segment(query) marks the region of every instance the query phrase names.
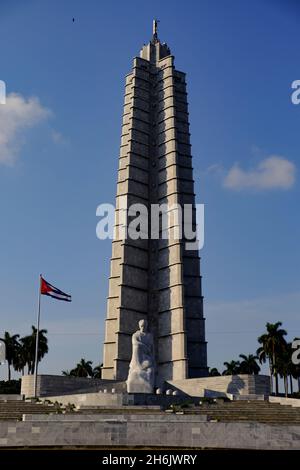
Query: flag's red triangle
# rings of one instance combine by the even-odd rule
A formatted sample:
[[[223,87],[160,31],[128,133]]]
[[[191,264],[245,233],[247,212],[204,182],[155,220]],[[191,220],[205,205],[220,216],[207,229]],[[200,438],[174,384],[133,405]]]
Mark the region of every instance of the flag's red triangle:
[[[41,294],[46,294],[50,292],[51,292],[52,289],[50,287],[46,281],[42,278],[41,279]]]

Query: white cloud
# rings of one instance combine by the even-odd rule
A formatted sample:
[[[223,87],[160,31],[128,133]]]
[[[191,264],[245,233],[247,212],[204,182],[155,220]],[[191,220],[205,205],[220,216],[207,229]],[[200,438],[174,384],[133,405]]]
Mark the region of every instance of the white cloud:
[[[207,169],[206,169],[204,173],[207,174],[222,174],[222,173],[224,170],[223,166],[220,164],[218,163],[210,165]]]
[[[53,130],[51,134],[52,139],[55,144],[60,145],[66,145],[68,142],[65,138],[59,131]]]
[[[21,94],[11,93],[6,97],[6,104],[0,106],[0,164],[13,165],[24,141],[23,131],[36,125],[46,119],[52,114],[50,110],[42,106],[38,98],[37,97],[25,98]]]
[[[282,189],[287,190],[293,187],[296,177],[296,167],[294,163],[281,156],[272,155],[263,160],[254,168],[247,170],[242,169],[238,164],[235,164],[228,172],[223,181],[224,188],[225,187],[232,190],[242,190],[246,189],[263,190]]]

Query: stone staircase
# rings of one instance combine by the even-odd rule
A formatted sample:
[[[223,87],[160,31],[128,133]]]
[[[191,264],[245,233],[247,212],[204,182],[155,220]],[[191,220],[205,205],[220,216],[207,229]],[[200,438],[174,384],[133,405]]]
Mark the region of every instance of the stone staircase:
[[[78,414],[85,415],[83,414],[93,415],[106,414],[113,415],[144,414],[142,415],[164,414],[164,412],[160,406],[136,405],[133,406],[127,405],[123,406],[116,406],[112,407],[108,406],[93,406],[95,407],[87,406],[83,406],[76,410],[76,413]]]
[[[194,408],[186,409],[185,414],[198,414],[207,415],[209,421],[232,422],[256,422],[269,424],[300,425],[300,408],[295,408],[291,406],[283,405],[260,400],[253,400],[249,401],[239,400],[240,401],[224,402],[219,402],[211,404],[205,403]]]
[[[22,414],[48,414],[54,411],[54,405],[45,404],[41,402],[28,402],[19,400],[17,401],[10,400],[8,401],[0,401],[0,420],[22,420]]]
[[[207,416],[208,421],[231,422],[256,422],[274,424],[291,424],[300,425],[300,408],[294,408],[290,406],[275,404],[260,400],[256,401],[243,401],[221,402],[210,404],[205,403],[200,406],[194,406],[192,405],[187,408],[181,408],[180,405],[175,405],[175,411],[179,414],[189,415],[193,416],[198,415]],[[145,415],[150,414],[164,414],[165,412],[158,406],[131,406],[111,407],[107,406],[103,407],[95,406],[97,407],[82,406],[76,413],[93,415],[104,414],[141,414]],[[170,414],[172,407],[166,411]]]
[[[259,400],[254,400],[248,401],[242,400],[229,402],[219,400],[215,403],[204,403],[199,406],[192,405],[186,408],[175,407],[175,411],[180,414],[189,415],[193,416],[198,415],[206,416],[208,421],[229,422],[255,422],[269,424],[296,425],[300,425],[300,408]],[[56,414],[58,409],[52,404],[46,404],[42,402],[18,401],[0,401],[0,420],[8,420],[13,421],[22,420],[23,415],[48,414]],[[161,415],[166,413],[157,406],[116,406],[112,407],[108,406],[97,406],[91,407],[83,406],[73,411],[63,411],[67,414],[70,413],[78,415],[97,415],[101,414],[105,415],[110,414],[134,415],[139,414],[148,415]]]
[[[6,401],[0,401],[0,420],[11,421],[21,421],[24,414],[28,415],[57,414],[56,406],[52,403],[47,404],[43,402],[25,401],[12,401],[14,400]],[[62,405],[59,413],[78,415],[121,414],[163,414],[159,406],[102,406],[82,406],[71,411],[66,410]]]

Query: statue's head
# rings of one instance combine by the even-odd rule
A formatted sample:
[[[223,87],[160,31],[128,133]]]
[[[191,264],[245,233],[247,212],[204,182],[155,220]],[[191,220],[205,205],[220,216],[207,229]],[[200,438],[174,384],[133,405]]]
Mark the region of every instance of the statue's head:
[[[143,319],[141,319],[138,323],[140,331],[143,332],[147,331],[147,327],[148,325],[147,320]]]

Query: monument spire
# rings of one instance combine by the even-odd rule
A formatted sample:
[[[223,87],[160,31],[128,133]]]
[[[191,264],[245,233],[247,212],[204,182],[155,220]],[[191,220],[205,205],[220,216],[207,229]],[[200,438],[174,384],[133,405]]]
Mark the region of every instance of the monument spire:
[[[158,26],[159,20],[155,19],[153,21],[153,29],[152,27],[153,31],[152,31],[153,33],[153,41],[157,41],[158,39]]]

